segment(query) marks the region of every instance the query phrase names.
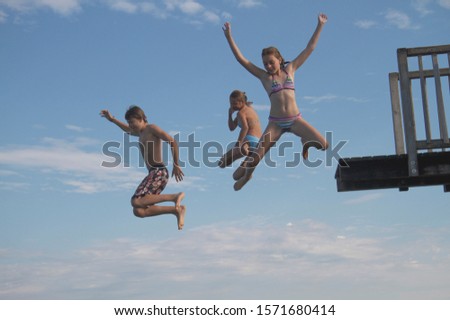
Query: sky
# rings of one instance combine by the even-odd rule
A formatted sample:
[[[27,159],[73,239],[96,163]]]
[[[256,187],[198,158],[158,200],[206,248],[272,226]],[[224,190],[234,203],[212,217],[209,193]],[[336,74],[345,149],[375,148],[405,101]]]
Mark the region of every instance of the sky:
[[[244,56],[261,67],[260,51],[274,44],[288,61],[302,51],[314,31],[320,11],[329,15],[316,50],[296,74],[296,98],[304,118],[332,141],[331,146],[341,158],[395,154],[390,105],[388,73],[397,71],[396,49],[448,44],[450,31],[450,0],[388,0],[372,1],[344,0],[217,0],[0,0],[0,299],[450,299],[450,232],[449,197],[441,186],[412,188],[407,193],[394,189],[337,193],[335,175],[337,160],[328,153],[311,150],[313,165],[296,161],[301,148],[299,138],[286,133],[264,162],[258,167],[252,180],[239,192],[234,192],[232,174],[238,163],[224,170],[215,166],[219,156],[239,135],[227,129],[228,96],[235,88],[246,92],[265,127],[270,108],[269,100],[260,83],[236,62],[223,36],[222,25],[230,20],[234,37]],[[130,104],[141,106],[150,120],[181,141],[180,157],[184,164],[185,181],[177,184],[172,178],[164,193],[185,192],[187,211],[184,231],[177,231],[176,219],[171,215],[142,219],[132,216],[130,197],[145,175],[135,142],[98,114],[105,107],[120,120]],[[110,165],[118,158],[121,164]]]

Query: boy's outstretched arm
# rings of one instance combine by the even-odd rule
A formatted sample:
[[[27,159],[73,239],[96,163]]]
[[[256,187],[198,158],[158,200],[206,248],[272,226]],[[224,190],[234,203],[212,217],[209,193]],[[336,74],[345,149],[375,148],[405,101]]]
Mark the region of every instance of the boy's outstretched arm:
[[[111,122],[115,124],[124,131],[128,133],[131,133],[131,131],[130,127],[126,124],[118,120],[110,114],[109,110],[102,110],[100,113],[101,116],[105,118]]]

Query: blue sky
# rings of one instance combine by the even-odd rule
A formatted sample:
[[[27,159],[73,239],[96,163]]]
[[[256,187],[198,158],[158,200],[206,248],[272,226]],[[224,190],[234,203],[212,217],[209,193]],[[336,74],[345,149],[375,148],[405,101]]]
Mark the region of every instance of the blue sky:
[[[100,109],[107,108],[120,119],[130,104],[141,105],[151,121],[185,142],[191,134],[201,144],[191,156],[200,162],[211,143],[225,147],[238,136],[227,128],[228,95],[233,89],[245,90],[266,125],[270,102],[260,83],[235,62],[220,28],[224,22],[231,21],[235,39],[245,56],[260,66],[260,49],[275,44],[288,61],[297,55],[305,46],[315,28],[318,12],[325,12],[329,18],[315,52],[296,74],[297,98],[303,116],[323,133],[332,131],[334,144],[347,141],[338,154],[345,157],[394,154],[388,81],[388,73],[397,70],[396,48],[448,44],[450,28],[450,0],[342,1],[293,0],[283,1],[245,0],[93,0],[0,0],[0,211],[0,298],[5,299],[279,299],[396,299],[449,299],[450,235],[449,197],[440,187],[415,188],[403,193],[393,189],[338,194],[334,177],[336,161],[313,168],[300,164],[292,168],[284,167],[300,150],[300,142],[292,135],[284,135],[280,142],[293,143],[282,156],[275,149],[271,155],[276,167],[261,164],[251,182],[241,192],[233,192],[232,168],[223,170],[202,164],[198,167],[186,165],[184,183],[170,182],[165,192],[186,191],[187,215],[185,229],[179,233],[173,216],[139,219],[134,217],[128,200],[147,171],[139,166],[138,150],[132,147],[129,162],[112,169],[100,165],[112,159],[102,154],[102,148],[109,140],[124,143],[122,132],[99,116]],[[325,163],[325,153],[312,151],[311,158]],[[181,161],[188,158],[187,150],[181,150]],[[115,150],[124,156],[124,149]]]

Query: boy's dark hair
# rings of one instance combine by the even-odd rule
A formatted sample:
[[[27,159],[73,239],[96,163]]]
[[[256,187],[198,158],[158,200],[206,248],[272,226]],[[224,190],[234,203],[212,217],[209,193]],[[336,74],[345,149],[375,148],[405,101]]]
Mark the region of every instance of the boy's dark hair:
[[[147,118],[144,112],[139,106],[133,105],[129,107],[125,114],[125,118],[127,121],[133,118],[140,120],[142,120],[147,123]]]

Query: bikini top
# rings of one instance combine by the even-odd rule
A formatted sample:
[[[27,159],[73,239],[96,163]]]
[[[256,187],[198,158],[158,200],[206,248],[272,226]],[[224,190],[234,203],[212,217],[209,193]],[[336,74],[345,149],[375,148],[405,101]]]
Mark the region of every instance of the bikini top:
[[[286,70],[283,69],[283,70],[286,74],[286,79],[284,83],[282,84],[277,81],[278,80],[273,79],[272,82],[272,89],[269,95],[269,97],[273,94],[281,91],[285,89],[294,90],[295,90],[295,87],[293,79],[292,79],[286,71]]]

